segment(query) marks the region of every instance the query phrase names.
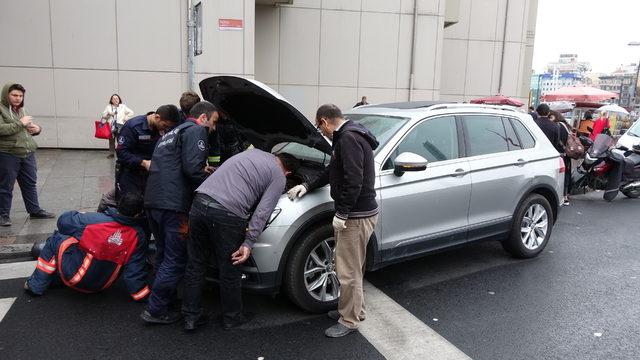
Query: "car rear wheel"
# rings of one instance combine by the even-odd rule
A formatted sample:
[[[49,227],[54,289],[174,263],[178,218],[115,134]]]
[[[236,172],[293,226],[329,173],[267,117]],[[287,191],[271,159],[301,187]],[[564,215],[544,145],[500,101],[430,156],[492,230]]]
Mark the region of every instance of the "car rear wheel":
[[[285,272],[284,286],[289,297],[294,303],[303,309],[312,312],[324,312],[336,308],[340,292],[339,284],[335,268],[335,242],[332,225],[324,225],[313,230],[296,244],[292,250]]]
[[[553,215],[551,207],[547,199],[538,194],[531,194],[522,202],[516,211],[511,231],[509,238],[503,241],[502,244],[505,250],[514,256],[520,258],[533,258],[543,251],[548,242],[553,225]]]

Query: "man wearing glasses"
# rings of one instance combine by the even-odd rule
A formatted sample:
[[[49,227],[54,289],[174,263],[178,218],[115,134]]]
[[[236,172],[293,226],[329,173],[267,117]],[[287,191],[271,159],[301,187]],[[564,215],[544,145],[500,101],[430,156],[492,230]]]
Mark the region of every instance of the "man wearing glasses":
[[[332,150],[331,161],[325,172],[316,179],[304,184],[293,187],[287,194],[291,200],[301,197],[308,191],[329,184],[331,188],[331,196],[334,201],[335,213],[333,221],[336,243],[336,270],[340,284],[340,296],[337,311],[330,311],[327,316],[339,322],[325,331],[326,336],[335,338],[344,336],[356,330],[365,317],[365,310],[363,288],[363,270],[366,257],[366,246],[377,222],[378,210],[374,186],[375,178],[373,152],[378,146],[378,142],[372,133],[362,125],[344,119],[340,109],[334,104],[325,104],[318,109],[315,120],[317,129],[325,136],[332,140]]]

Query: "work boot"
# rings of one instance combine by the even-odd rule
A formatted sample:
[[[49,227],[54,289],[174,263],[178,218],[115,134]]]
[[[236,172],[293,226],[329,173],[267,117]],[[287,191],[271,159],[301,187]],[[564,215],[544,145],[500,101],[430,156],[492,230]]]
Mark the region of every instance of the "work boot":
[[[163,315],[152,315],[148,310],[144,310],[140,316],[142,320],[149,324],[171,324],[176,322],[181,319],[181,314],[177,312],[169,312]]]
[[[207,315],[202,315],[196,320],[185,320],[184,325],[184,331],[189,333],[194,332],[199,328],[204,326],[208,323],[209,319]]]
[[[334,338],[342,337],[356,331],[358,329],[351,329],[340,323],[338,323],[325,330],[325,334],[327,337]]]
[[[241,313],[241,314],[235,317],[231,322],[227,322],[223,321],[223,326],[224,330],[231,330],[231,329],[239,327],[245,324],[251,320],[255,316],[251,313]]]
[[[10,219],[8,215],[0,215],[0,226],[2,226],[7,227],[12,225],[11,219]]]
[[[39,210],[39,211],[35,213],[31,213],[30,216],[31,219],[49,219],[54,218],[57,216],[55,214],[48,212],[42,209]]]

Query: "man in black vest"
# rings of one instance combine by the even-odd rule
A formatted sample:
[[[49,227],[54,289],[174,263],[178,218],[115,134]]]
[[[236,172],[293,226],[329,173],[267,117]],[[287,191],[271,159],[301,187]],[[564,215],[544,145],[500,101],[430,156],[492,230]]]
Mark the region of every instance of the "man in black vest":
[[[145,206],[150,226],[155,238],[157,250],[156,257],[156,276],[146,310],[141,314],[141,318],[148,323],[168,324],[180,319],[179,312],[169,312],[169,305],[175,298],[176,288],[184,273],[187,260],[186,243],[188,231],[188,218],[187,213],[193,198],[194,190],[207,178],[208,132],[214,129],[218,118],[218,110],[209,102],[200,102],[191,109],[192,118],[198,119],[202,126],[193,121],[186,121],[165,134],[159,141],[153,153],[145,195]],[[178,121],[180,116],[179,111],[173,104],[160,107]]]

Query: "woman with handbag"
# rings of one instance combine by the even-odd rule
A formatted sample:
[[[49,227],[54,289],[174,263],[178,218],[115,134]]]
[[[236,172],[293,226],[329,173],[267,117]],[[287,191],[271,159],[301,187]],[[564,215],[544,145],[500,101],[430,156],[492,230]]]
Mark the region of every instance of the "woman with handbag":
[[[134,116],[134,112],[121,102],[123,101],[118,94],[113,94],[110,98],[109,104],[106,107],[102,113],[101,120],[103,123],[108,122],[111,128],[111,136],[109,139],[109,149],[110,153],[107,158],[113,158],[115,153],[115,142],[118,136],[120,130],[128,120]]]

